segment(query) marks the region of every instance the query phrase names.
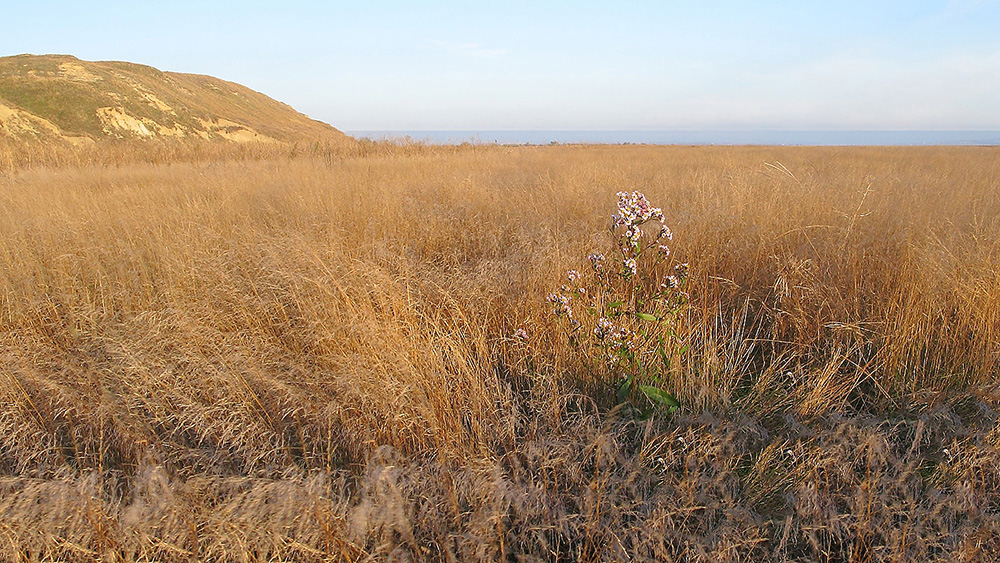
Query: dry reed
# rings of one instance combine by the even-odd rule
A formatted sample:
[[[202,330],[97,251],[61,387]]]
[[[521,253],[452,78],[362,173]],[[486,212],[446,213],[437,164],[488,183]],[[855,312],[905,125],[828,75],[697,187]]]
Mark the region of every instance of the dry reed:
[[[353,148],[136,149],[128,146],[28,156],[8,147],[0,160],[0,552],[6,560],[596,560],[785,561],[989,560],[997,557],[1000,486],[996,387],[1000,361],[1000,163],[996,148],[568,147],[440,147],[369,144]],[[685,361],[669,384],[683,405],[680,415],[641,422],[614,412],[614,391],[582,365],[555,329],[543,298],[587,253],[610,247],[604,235],[616,192],[637,189],[663,208],[692,276]],[[530,351],[510,337],[520,327],[529,333]]]

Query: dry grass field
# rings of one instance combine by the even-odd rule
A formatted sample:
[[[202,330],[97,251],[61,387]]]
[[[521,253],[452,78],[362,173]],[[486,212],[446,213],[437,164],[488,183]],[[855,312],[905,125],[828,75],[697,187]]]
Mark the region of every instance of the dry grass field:
[[[230,154],[139,152],[121,147],[71,157],[0,150],[0,557],[10,561],[985,561],[1000,559],[1000,152],[995,148],[646,147],[642,146],[432,147],[367,145],[336,151],[241,147]],[[592,253],[613,249],[607,230],[619,192],[636,190],[663,209],[676,258],[690,264],[689,302],[676,326],[680,343],[666,386],[682,403],[678,412],[643,418],[618,407],[613,377],[569,343],[544,298]]]

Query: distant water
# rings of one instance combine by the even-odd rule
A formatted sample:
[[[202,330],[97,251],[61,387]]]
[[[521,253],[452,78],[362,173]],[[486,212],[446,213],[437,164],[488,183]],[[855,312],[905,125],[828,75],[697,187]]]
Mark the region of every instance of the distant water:
[[[457,144],[465,142],[485,144],[527,144],[538,145],[558,143],[693,145],[812,145],[835,146],[870,145],[1000,145],[1000,131],[743,131],[709,130],[662,131],[543,131],[539,130],[467,131],[347,131],[350,136],[375,140],[409,137],[414,140],[436,144]]]

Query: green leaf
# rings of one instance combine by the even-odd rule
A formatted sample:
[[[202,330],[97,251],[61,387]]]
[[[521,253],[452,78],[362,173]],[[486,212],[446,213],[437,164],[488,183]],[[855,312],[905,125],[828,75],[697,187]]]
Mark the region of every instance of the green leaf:
[[[648,313],[636,313],[637,316],[641,319],[648,321],[654,321],[654,322],[659,320],[656,316]]]
[[[610,303],[607,306],[611,308],[618,308],[622,306],[624,302],[618,301]]]
[[[663,365],[665,369],[670,369],[670,360],[662,346],[657,348],[657,352]]]
[[[680,405],[679,401],[671,394],[656,387],[650,386],[642,385],[638,388],[647,398],[663,407],[667,407],[672,412],[677,409]]]
[[[632,389],[632,376],[631,374],[623,380],[619,386],[617,392],[617,396],[620,403],[624,403],[629,397],[631,393]]]

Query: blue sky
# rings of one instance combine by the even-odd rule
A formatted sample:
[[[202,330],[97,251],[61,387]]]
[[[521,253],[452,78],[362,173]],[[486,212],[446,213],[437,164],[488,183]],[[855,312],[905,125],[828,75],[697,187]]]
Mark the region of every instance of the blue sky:
[[[1000,129],[1000,0],[784,2],[664,1],[489,1],[485,0],[329,2],[287,0],[283,2],[186,0],[115,3],[0,0],[5,23],[0,39],[0,56],[24,53],[68,53],[86,60],[128,60],[172,71],[208,74],[247,85],[344,130],[523,129]]]

